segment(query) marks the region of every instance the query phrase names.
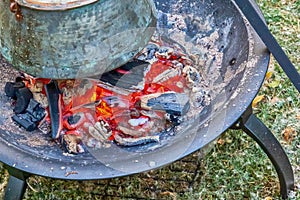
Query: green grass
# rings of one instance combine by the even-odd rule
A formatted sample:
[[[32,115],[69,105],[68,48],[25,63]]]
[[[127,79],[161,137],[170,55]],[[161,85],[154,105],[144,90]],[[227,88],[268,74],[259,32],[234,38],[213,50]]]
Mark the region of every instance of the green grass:
[[[25,199],[141,199],[253,199],[280,199],[278,178],[270,161],[260,148],[254,141],[241,131],[228,131],[220,138],[220,142],[213,146],[204,159],[199,159],[201,152],[197,152],[179,161],[160,169],[127,177],[109,180],[87,181],[83,182],[54,180],[46,178],[34,176],[28,179],[29,187],[25,195]],[[265,95],[263,99],[254,110],[257,115],[270,129],[282,144],[290,159],[295,173],[296,186],[300,187],[300,95],[291,84],[276,62],[273,58],[269,69],[273,74],[260,90],[259,95]],[[262,9],[271,31],[285,50],[300,72],[300,0],[285,1],[281,0],[259,0],[258,4]],[[297,133],[290,142],[285,141],[282,132],[287,128],[293,128]],[[1,167],[0,190],[3,194],[8,175],[5,170]],[[296,190],[290,199],[300,199],[300,191]]]

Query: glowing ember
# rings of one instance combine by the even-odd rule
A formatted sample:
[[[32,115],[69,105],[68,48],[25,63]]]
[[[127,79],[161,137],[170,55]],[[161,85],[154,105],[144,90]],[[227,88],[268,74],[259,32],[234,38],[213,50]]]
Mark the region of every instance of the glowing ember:
[[[104,74],[99,80],[94,79],[56,80],[35,78],[25,75],[21,80],[24,84],[32,93],[33,99],[45,108],[46,112],[45,118],[38,126],[56,123],[52,131],[52,137],[61,139],[68,152],[73,153],[83,152],[84,150],[81,145],[82,140],[88,147],[98,148],[109,147],[113,141],[120,145],[128,146],[139,145],[151,142],[159,142],[159,133],[171,127],[179,124],[182,117],[189,111],[190,107],[195,107],[195,105],[201,105],[203,98],[198,99],[194,102],[190,103],[190,97],[195,101],[195,95],[192,91],[199,87],[201,78],[197,70],[191,66],[191,61],[172,49],[161,51],[157,46],[157,50],[150,59],[138,60],[132,61],[128,65]],[[57,121],[53,121],[51,117],[49,104],[52,99],[51,94],[48,94],[48,103],[47,98],[47,88],[46,86],[53,82],[57,88],[58,102],[57,113],[59,116]],[[144,52],[139,56],[141,57],[148,52]]]

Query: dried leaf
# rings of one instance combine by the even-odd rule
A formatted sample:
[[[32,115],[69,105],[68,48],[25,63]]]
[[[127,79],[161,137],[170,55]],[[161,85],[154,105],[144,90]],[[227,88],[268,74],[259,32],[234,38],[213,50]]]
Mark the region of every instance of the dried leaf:
[[[225,142],[229,144],[230,144],[234,141],[231,139],[230,139],[227,138]]]
[[[67,177],[74,174],[78,174],[78,172],[76,171],[69,171],[65,173],[65,177]]]
[[[225,140],[224,139],[220,139],[216,142],[220,145],[224,145],[225,144]]]
[[[256,96],[252,103],[252,107],[256,107],[258,103],[262,101],[264,99],[264,95],[258,95],[260,96]]]
[[[278,87],[280,85],[280,81],[279,80],[275,80],[268,84],[269,87],[274,88]]]
[[[161,192],[161,195],[165,196],[169,196],[170,197],[174,200],[178,199],[177,198],[177,197],[176,193],[167,191],[163,192]]]
[[[265,79],[268,80],[272,77],[273,73],[274,72],[268,71],[266,74]]]
[[[282,135],[284,139],[286,142],[291,143],[295,137],[296,137],[297,133],[295,129],[291,127],[286,128],[284,131],[283,129]]]
[[[268,197],[265,198],[265,200],[273,200],[273,198],[268,196]]]

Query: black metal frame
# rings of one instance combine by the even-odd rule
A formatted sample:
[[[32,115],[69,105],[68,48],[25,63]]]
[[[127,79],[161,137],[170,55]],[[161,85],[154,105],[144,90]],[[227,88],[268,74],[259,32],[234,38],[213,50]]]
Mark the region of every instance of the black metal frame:
[[[27,183],[26,181],[30,176],[31,175],[27,173],[13,167],[12,166],[4,165],[4,167],[8,170],[9,176],[9,180],[5,190],[5,194],[4,199],[7,200],[18,200],[23,198],[25,192],[27,187]]]
[[[294,184],[294,179],[293,170],[289,160],[284,150],[281,145],[269,129],[253,114],[251,105],[244,113],[236,123],[230,128],[235,129],[241,129],[257,142],[267,155],[271,161],[275,168],[278,175],[279,180],[280,184],[280,191],[282,199],[287,199],[290,191],[293,190]],[[27,183],[26,180],[31,174],[22,171],[11,166],[5,165],[5,167],[8,171],[10,176],[6,189],[5,194],[5,200],[18,199],[22,199],[27,187]]]
[[[266,126],[263,122],[254,115],[252,111],[251,105],[244,113],[240,118],[236,124],[231,129],[242,129],[246,133],[259,144],[259,145],[267,155],[271,161],[276,170],[279,179],[280,185],[280,191],[282,199],[287,199],[289,193],[294,187],[294,176],[292,167],[288,157],[284,150],[279,142],[273,134]]]
[[[249,0],[248,1],[242,0],[234,0],[234,1],[248,20],[251,25],[256,32],[262,40],[268,49],[272,54],[288,77],[298,91],[299,93],[300,91],[300,75],[296,68],[291,62],[288,57],[285,53],[272,34],[269,30],[263,19],[263,18],[260,17],[259,13],[255,8],[253,1]]]

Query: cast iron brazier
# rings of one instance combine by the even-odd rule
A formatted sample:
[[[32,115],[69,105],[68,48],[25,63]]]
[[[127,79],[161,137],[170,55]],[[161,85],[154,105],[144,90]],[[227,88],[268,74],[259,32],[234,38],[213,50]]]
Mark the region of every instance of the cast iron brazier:
[[[253,115],[249,106],[257,93],[263,81],[270,58],[268,50],[232,1],[224,0],[194,1],[195,0],[179,1],[172,0],[168,1],[154,0],[158,15],[156,33],[162,41],[168,44],[175,44],[185,50],[186,54],[194,58],[195,62],[210,59],[212,63],[201,69],[201,74],[207,78],[207,83],[211,91],[211,103],[191,121],[183,122],[182,127],[176,134],[166,137],[162,136],[160,144],[154,146],[121,148],[115,144],[109,149],[97,150],[74,156],[65,155],[61,149],[55,144],[49,145],[48,137],[40,133],[28,133],[17,127],[12,123],[9,114],[8,99],[1,90],[0,102],[1,106],[0,129],[1,138],[0,143],[1,150],[0,159],[5,165],[10,173],[10,177],[6,192],[6,198],[21,198],[26,188],[26,179],[32,174],[59,179],[82,180],[103,179],[117,177],[150,170],[173,162],[203,147],[213,141],[229,128],[241,128],[257,141],[269,156],[279,175],[282,196],[286,198],[294,183],[292,170],[288,158],[279,143],[269,130]],[[215,56],[207,57],[205,52],[209,52],[211,45],[206,45],[204,50],[201,38],[212,38],[211,43],[215,48]],[[11,77],[15,72],[2,61],[1,72],[3,77]],[[46,142],[35,146],[27,142],[36,137]],[[73,171],[77,172],[66,177],[65,173]],[[216,55],[222,55],[221,60]],[[1,82],[1,87],[5,84]],[[8,125],[11,129],[6,128]]]

